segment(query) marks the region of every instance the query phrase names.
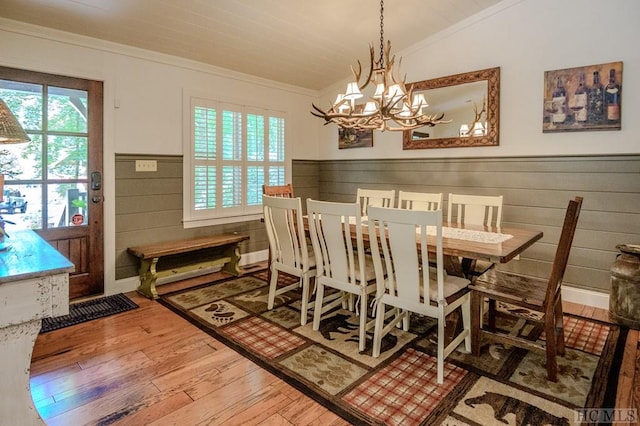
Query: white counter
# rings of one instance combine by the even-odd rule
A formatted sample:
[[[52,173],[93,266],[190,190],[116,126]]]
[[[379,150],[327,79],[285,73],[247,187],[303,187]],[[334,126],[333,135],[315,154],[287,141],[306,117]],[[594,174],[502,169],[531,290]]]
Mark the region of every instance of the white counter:
[[[69,306],[69,272],[74,271],[74,265],[34,232],[28,230],[15,232],[5,241],[6,249],[0,251],[0,376],[0,425],[40,425],[44,424],[35,407],[31,396],[29,383],[31,358],[35,342],[41,327],[41,319],[68,314]]]

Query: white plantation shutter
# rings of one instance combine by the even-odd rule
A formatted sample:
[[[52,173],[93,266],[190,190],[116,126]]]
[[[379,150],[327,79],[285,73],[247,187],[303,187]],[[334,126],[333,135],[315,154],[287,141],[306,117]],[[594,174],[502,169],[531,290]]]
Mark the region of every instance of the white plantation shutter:
[[[248,206],[260,206],[262,202],[261,196],[262,192],[262,186],[265,182],[265,148],[266,144],[265,137],[265,119],[264,115],[250,112],[246,114],[246,119],[247,165],[247,188],[246,190]]]
[[[282,113],[230,104],[224,104],[202,99],[192,98],[190,103],[191,107],[191,146],[184,152],[191,152],[191,170],[192,174],[190,212],[185,219],[185,223],[210,218],[227,218],[261,214],[262,210],[262,185],[282,185],[286,183],[285,126],[285,119]]]
[[[286,179],[285,172],[285,118],[272,116],[273,117],[269,117],[268,136],[268,154],[269,158],[268,165],[268,185],[284,185]]]
[[[202,106],[198,106],[194,108],[193,116],[194,142],[194,177],[193,182],[194,194],[194,210],[211,209],[216,209],[216,155],[217,151],[216,134],[216,109]]]

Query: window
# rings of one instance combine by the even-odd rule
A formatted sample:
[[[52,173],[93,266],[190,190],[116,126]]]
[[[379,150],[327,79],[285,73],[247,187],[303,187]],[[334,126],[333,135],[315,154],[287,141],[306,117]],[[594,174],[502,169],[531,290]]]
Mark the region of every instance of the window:
[[[191,97],[189,115],[189,132],[188,145],[185,150],[185,175],[190,177],[185,184],[185,227],[202,226],[257,218],[262,212],[262,185],[281,185],[285,183],[287,173],[285,149],[285,120],[284,113]]]
[[[76,85],[83,89],[63,87],[52,84],[0,79],[0,96],[18,118],[31,139],[29,143],[3,146],[0,150],[0,174],[4,175],[6,192],[0,204],[0,214],[10,214],[15,229],[33,229],[44,230],[88,223],[87,192],[88,187],[89,135],[88,125],[89,103],[87,84],[80,81]],[[74,217],[81,218],[79,223],[72,222]]]

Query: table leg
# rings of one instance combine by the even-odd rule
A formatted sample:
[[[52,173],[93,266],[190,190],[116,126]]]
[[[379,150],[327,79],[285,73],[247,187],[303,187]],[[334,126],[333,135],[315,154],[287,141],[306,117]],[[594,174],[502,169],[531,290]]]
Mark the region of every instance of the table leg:
[[[443,258],[444,268],[449,275],[465,278],[467,277],[464,270],[459,257],[455,256],[451,256],[445,255]]]
[[[478,294],[474,291],[471,291],[470,311],[471,315],[471,346],[472,354],[476,356],[480,356],[480,347],[481,339],[480,335],[482,326],[482,309],[481,311],[482,296]]]
[[[0,361],[3,371],[3,376],[0,383],[0,425],[45,425],[35,407],[30,390],[30,370],[31,358],[35,342],[41,327],[41,319],[10,326],[0,329]]]

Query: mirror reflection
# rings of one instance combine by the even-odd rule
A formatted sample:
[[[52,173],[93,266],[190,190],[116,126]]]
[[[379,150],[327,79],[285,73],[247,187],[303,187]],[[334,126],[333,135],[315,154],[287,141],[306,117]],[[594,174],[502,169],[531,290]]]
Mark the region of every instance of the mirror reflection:
[[[413,130],[412,139],[433,138],[452,138],[475,135],[479,135],[478,130],[485,131],[486,121],[486,113],[487,81],[477,81],[479,82],[466,83],[455,86],[419,91],[415,93],[423,93],[429,104],[430,109],[445,114],[445,119],[450,122],[446,124],[440,124],[434,127],[424,127]]]
[[[429,110],[445,113],[444,119],[451,122],[431,127],[426,127],[404,132],[403,143],[403,149],[419,149],[430,148],[498,145],[499,103],[499,67],[428,80],[414,83],[414,93],[423,93],[429,104]]]

